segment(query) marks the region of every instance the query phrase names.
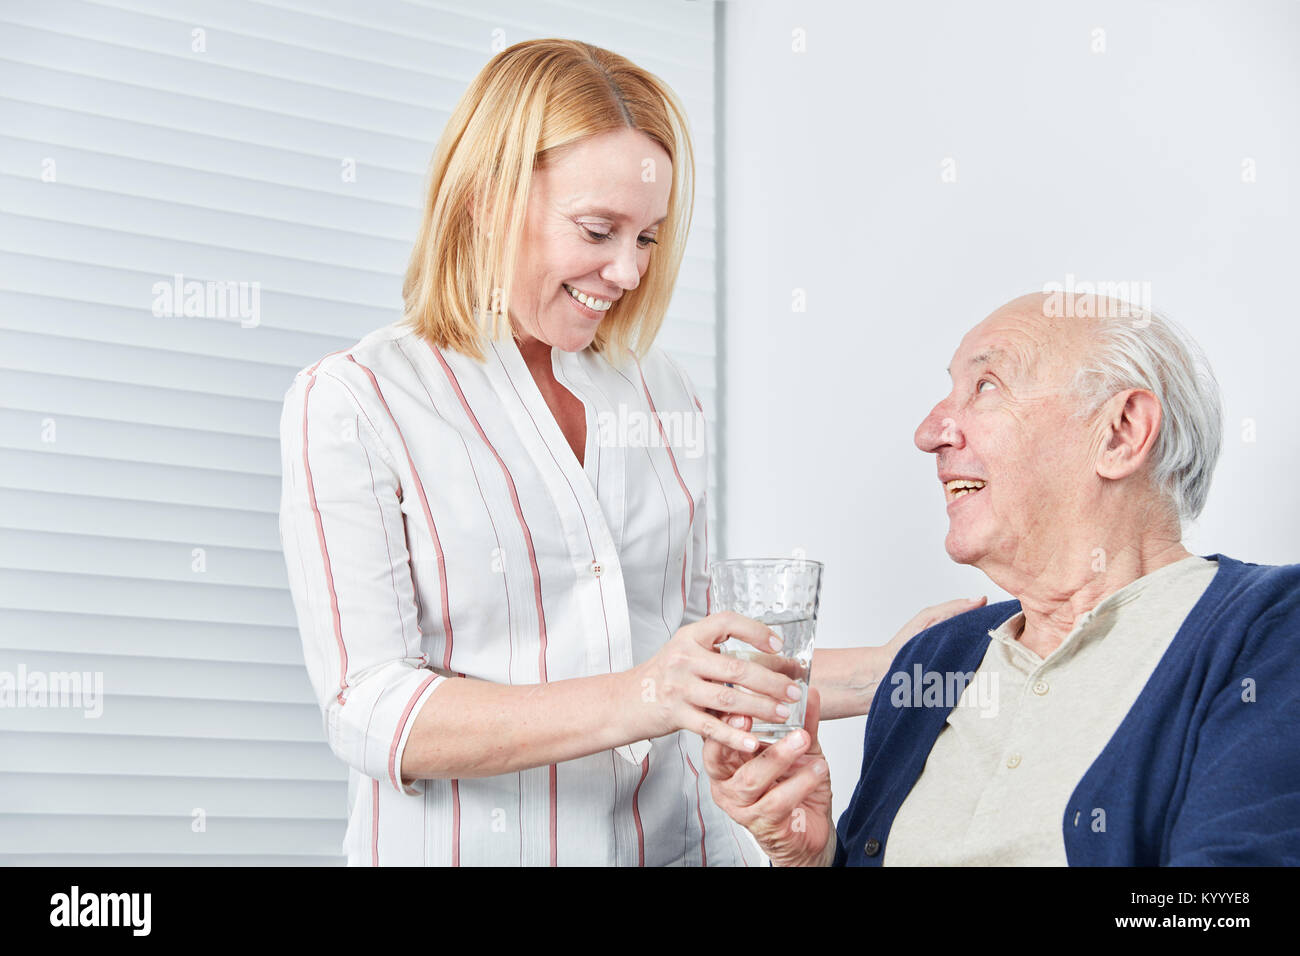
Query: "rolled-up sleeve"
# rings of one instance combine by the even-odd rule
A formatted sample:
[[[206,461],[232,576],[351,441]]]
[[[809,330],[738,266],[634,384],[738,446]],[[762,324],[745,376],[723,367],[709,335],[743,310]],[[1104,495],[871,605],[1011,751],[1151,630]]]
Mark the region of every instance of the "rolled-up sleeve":
[[[286,394],[280,425],[282,484],[279,530],[309,678],[322,711],[328,743],[336,756],[364,775],[389,782],[400,794],[421,795],[423,780],[405,786],[401,779],[402,754],[419,709],[445,677],[432,671],[422,650],[417,604],[404,533],[400,471],[381,437],[383,408],[367,408],[364,389],[323,367],[300,371]]]

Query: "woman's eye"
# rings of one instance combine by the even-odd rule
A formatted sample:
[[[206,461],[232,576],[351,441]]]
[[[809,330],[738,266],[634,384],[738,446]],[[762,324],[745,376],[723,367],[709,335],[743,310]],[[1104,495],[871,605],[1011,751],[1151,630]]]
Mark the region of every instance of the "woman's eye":
[[[583,227],[588,236],[595,241],[601,241],[611,238],[612,233],[599,233]],[[657,240],[651,237],[641,236],[638,239],[638,244],[640,248],[648,248],[648,244],[657,244]]]

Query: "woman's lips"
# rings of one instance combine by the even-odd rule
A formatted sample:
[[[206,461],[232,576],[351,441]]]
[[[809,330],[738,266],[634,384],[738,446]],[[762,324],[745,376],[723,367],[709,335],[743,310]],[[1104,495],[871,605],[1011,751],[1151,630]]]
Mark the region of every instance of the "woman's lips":
[[[584,317],[596,321],[604,318],[607,313],[595,310],[585,305],[576,299],[562,286],[562,294]]]

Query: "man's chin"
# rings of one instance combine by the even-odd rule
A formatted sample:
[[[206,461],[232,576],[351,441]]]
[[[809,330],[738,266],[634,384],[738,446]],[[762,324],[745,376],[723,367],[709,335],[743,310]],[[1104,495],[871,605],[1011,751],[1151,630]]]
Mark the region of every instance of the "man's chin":
[[[975,543],[956,536],[950,532],[945,540],[945,550],[952,561],[959,564],[972,565],[976,564],[985,553],[985,549],[976,546]]]

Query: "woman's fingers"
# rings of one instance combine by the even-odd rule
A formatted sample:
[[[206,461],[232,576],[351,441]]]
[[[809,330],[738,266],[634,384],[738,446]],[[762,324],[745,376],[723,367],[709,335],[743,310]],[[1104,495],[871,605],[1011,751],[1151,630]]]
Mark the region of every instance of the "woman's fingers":
[[[739,714],[779,723],[785,721],[790,715],[794,701],[777,701],[768,696],[753,693],[741,687],[733,687],[707,680],[697,680],[686,691],[687,702],[700,709],[716,711],[722,714]]]
[[[916,634],[951,617],[987,604],[987,596],[974,599],[953,599],[921,610],[894,635],[893,641],[904,642]]]
[[[691,625],[695,630],[695,638],[702,647],[709,649],[729,638],[735,638],[749,644],[762,653],[769,653],[780,650],[782,643],[781,638],[766,625],[734,612],[727,611],[712,614]]]
[[[761,744],[748,730],[748,727],[738,727],[724,719],[700,712],[699,727],[694,728],[703,739],[706,752],[711,747],[734,753],[741,760],[750,758]]]
[[[707,653],[702,655],[697,673],[708,681],[738,685],[751,691],[788,704],[795,702],[802,698],[804,691],[784,672],[785,666],[768,667],[765,661],[750,661],[729,655]],[[798,666],[798,662],[789,661],[790,669]],[[714,709],[729,710],[724,706],[720,707],[710,704]],[[764,655],[769,659],[784,660],[771,655]]]

